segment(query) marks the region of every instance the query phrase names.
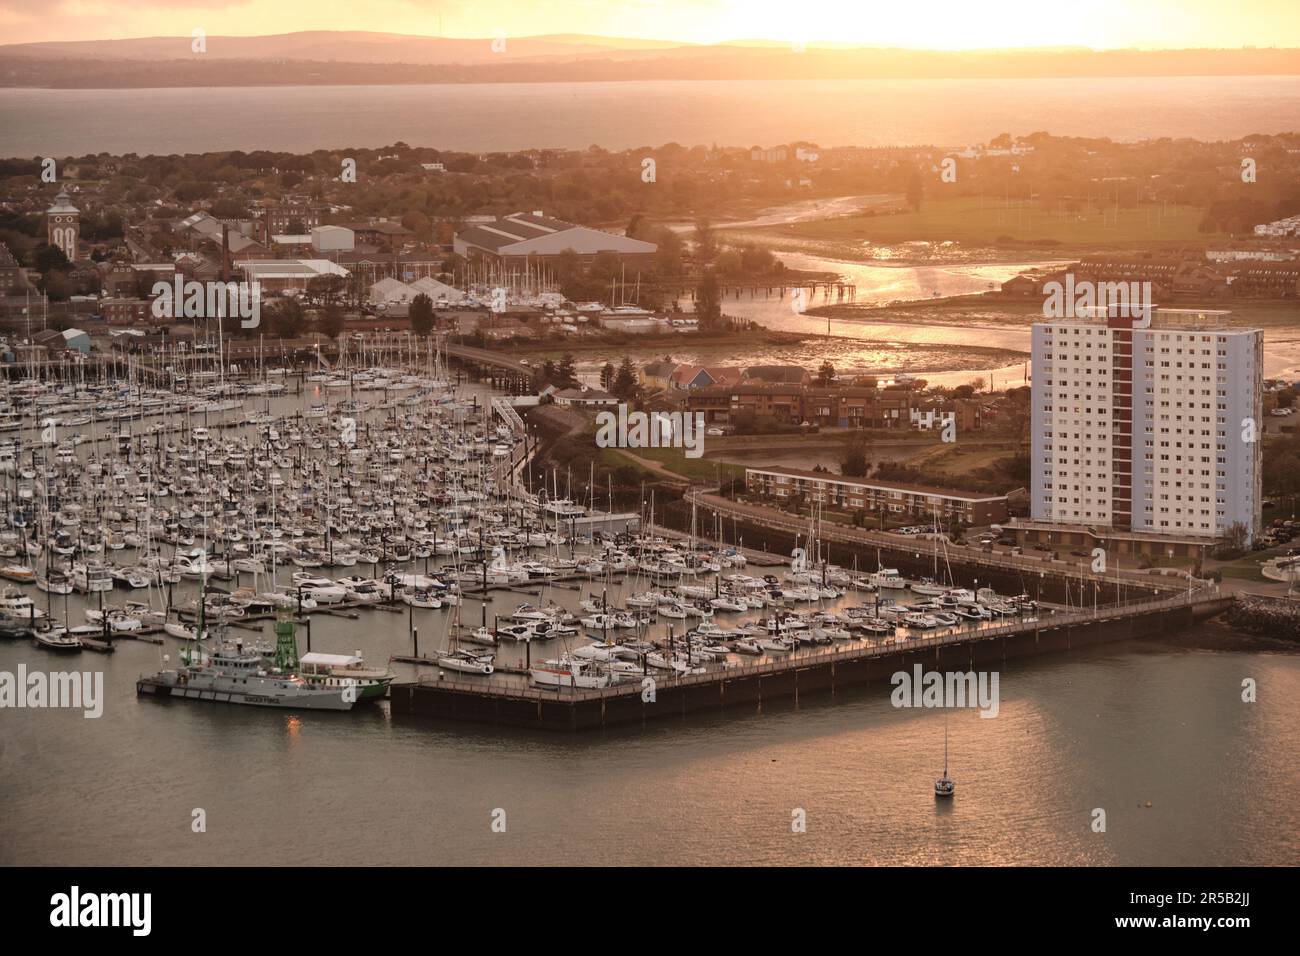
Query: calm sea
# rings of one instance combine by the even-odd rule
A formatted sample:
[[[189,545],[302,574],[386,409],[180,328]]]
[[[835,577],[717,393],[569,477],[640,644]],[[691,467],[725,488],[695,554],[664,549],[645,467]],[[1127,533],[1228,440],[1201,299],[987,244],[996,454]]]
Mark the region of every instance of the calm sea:
[[[75,711],[0,711],[0,864],[562,864],[1002,864],[1172,865],[1293,864],[1300,856],[1300,807],[1294,799],[1299,741],[1300,655],[1194,649],[1147,643],[1116,645],[1010,664],[1001,671],[999,715],[989,720],[968,709],[949,716],[950,766],[959,791],[951,806],[936,805],[931,786],[942,768],[945,717],[938,711],[894,709],[883,686],[767,708],[762,715],[687,718],[576,736],[391,719],[382,704],[351,714],[282,714],[258,709],[136,699],[134,678],[159,668],[160,648],[122,640],[115,655],[56,659],[24,642],[0,643],[0,668],[104,669],[107,699],[103,717],[91,721]],[[403,616],[372,611],[358,622],[314,621],[313,649],[347,653],[359,646],[372,661],[409,648]],[[427,654],[439,630],[424,611],[420,649]],[[1240,702],[1242,678],[1258,680],[1259,703]],[[807,811],[807,833],[790,832],[794,809]],[[506,834],[490,831],[492,810],[506,810]],[[190,832],[194,808],[206,811],[207,833]],[[1095,807],[1106,810],[1106,833],[1089,829]]]
[[[1129,142],[1157,136],[1217,140],[1300,129],[1300,77],[1212,77],[989,80],[689,81],[334,87],[78,90],[0,89],[0,156],[55,156],[90,153],[185,153],[221,149],[309,151],[320,148],[378,147],[398,142],[457,150],[501,150],[546,147],[584,148],[593,144],[615,149],[670,143],[747,145],[809,140],[824,145],[967,144],[986,141],[1002,132],[1108,137]]]

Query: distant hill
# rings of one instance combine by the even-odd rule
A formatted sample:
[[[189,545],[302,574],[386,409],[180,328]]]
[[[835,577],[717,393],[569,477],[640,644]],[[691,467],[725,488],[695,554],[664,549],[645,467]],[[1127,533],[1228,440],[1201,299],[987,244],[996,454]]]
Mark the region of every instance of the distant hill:
[[[397,84],[424,83],[767,79],[917,79],[1300,74],[1300,49],[1156,50],[1025,49],[961,52],[852,47],[841,44],[813,44],[800,51],[774,41],[744,40],[708,46],[659,41],[577,35],[506,38],[504,50],[494,51],[492,38],[456,39],[364,32],[311,31],[261,37],[206,37],[206,53],[193,54],[189,36],[0,45],[0,85],[70,88]]]
[[[624,52],[635,55],[685,46],[679,42],[573,35],[506,38],[504,51],[493,51],[493,37],[478,39],[428,37],[360,31],[306,31],[287,34],[248,37],[234,36],[207,36],[205,54],[194,54],[191,48],[192,37],[155,37],[83,41],[57,41],[0,45],[0,57],[16,56],[44,59],[160,60],[187,60],[201,57],[229,60],[295,60],[299,61],[433,65],[488,63],[495,59],[576,58],[587,56],[612,57]]]

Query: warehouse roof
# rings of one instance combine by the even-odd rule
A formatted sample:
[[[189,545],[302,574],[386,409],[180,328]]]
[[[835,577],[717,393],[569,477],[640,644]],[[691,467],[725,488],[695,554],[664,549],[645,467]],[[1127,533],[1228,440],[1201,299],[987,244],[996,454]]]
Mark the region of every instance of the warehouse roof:
[[[657,248],[656,244],[613,234],[531,213],[516,213],[496,220],[491,223],[471,227],[456,236],[456,242],[505,255],[556,254],[570,249],[581,255],[590,255],[604,251],[627,254],[653,254]]]

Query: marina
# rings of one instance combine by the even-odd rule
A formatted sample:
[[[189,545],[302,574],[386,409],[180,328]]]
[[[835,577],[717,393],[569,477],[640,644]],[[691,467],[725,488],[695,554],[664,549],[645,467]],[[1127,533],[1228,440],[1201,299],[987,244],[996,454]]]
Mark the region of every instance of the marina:
[[[1100,612],[1076,612],[942,636],[895,639],[849,647],[822,648],[756,663],[736,663],[716,668],[699,668],[691,673],[663,673],[644,667],[629,672],[631,680],[621,685],[538,687],[498,678],[490,682],[463,682],[441,675],[395,685],[392,690],[393,713],[575,731],[707,711],[762,712],[765,702],[823,693],[872,682],[886,683],[891,676],[920,662],[935,668],[965,671],[1004,665],[1011,658],[1068,651],[1093,644],[1152,636],[1185,627],[1231,607],[1232,599],[1215,596],[1190,601],[1183,595]]]
[[[315,709],[334,687],[331,710],[388,698],[392,713],[574,730],[706,709],[733,709],[877,680],[915,659],[974,664],[1148,634],[1225,608],[1216,590],[1150,584],[1125,595],[1118,583],[1093,575],[1089,608],[1086,575],[1038,574],[1031,599],[1023,571],[966,563],[935,535],[924,558],[909,545],[853,551],[853,569],[830,563],[837,533],[793,524],[795,557],[785,558],[724,541],[724,512],[692,499],[689,531],[661,527],[652,494],[641,513],[619,513],[590,480],[575,495],[573,475],[532,468],[537,442],[493,376],[489,353],[457,354],[438,340],[359,344],[352,363],[223,382],[223,359],[192,367],[162,391],[136,377],[9,382],[6,403],[12,435],[0,451],[5,517],[0,526],[0,572],[10,583],[0,601],[0,628],[51,653],[113,652],[124,639],[158,644],[160,669],[137,680],[139,695]],[[356,629],[393,634],[384,666],[364,660]],[[474,361],[486,382],[457,384],[447,361]],[[246,678],[260,682],[265,693],[243,693]],[[327,621],[355,629],[350,640]],[[989,583],[1021,590],[1004,596]]]

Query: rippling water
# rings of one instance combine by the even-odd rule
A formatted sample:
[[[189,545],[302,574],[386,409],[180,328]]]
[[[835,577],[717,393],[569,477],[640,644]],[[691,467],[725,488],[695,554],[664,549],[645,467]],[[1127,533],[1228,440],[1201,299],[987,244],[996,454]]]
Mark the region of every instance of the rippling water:
[[[0,156],[78,155],[103,151],[170,154],[221,149],[306,151],[351,146],[376,148],[398,142],[456,150],[506,150],[554,147],[581,149],[593,144],[616,150],[668,143],[746,145],[808,140],[827,146],[961,145],[985,142],[1000,133],[1026,134],[1038,130],[1069,136],[1106,136],[1123,141],[1168,136],[1220,140],[1300,129],[1300,76],[1059,79],[667,81],[569,83],[90,90],[0,89]]]
[[[951,806],[936,805],[931,786],[942,766],[944,718],[939,712],[893,709],[883,686],[767,708],[761,716],[691,717],[579,736],[389,719],[382,705],[347,715],[311,714],[295,717],[256,709],[137,700],[132,681],[157,666],[157,647],[123,640],[113,658],[52,659],[24,644],[0,644],[0,666],[104,667],[110,693],[104,718],[86,721],[76,712],[6,711],[0,756],[0,863],[332,863],[881,864],[1289,864],[1300,854],[1300,811],[1295,800],[1300,659],[1293,655],[1196,650],[1138,642],[1013,663],[1002,671],[1000,714],[991,720],[966,710],[949,717],[951,771],[959,790]],[[316,649],[347,651],[358,643],[373,660],[405,644],[404,621],[373,611],[358,624],[322,618],[314,625]],[[1238,700],[1244,675],[1260,682],[1257,705]],[[207,811],[208,833],[190,833],[191,810]],[[791,833],[792,809],[807,810],[807,834]],[[1091,810],[1107,810],[1107,833],[1090,831]],[[488,829],[493,809],[506,810],[507,833]]]

